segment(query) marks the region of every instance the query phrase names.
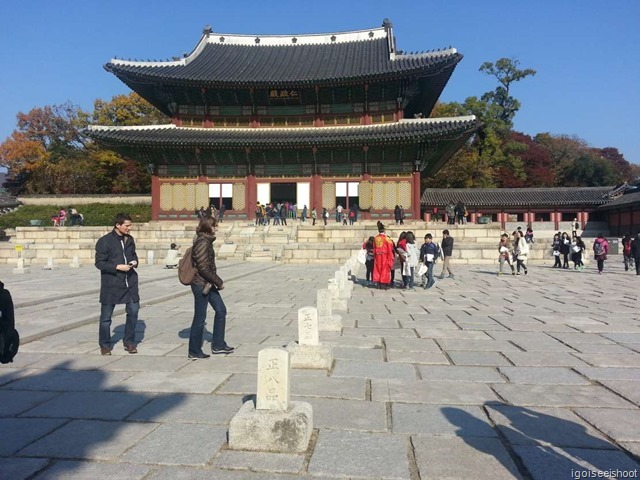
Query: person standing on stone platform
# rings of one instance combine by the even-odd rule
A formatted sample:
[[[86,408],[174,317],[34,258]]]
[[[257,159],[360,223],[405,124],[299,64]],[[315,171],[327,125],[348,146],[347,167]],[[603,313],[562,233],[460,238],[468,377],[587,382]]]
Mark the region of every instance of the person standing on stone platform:
[[[101,284],[100,297],[101,309],[99,325],[99,343],[102,355],[111,355],[112,346],[111,337],[111,322],[115,304],[126,304],[126,317],[124,337],[123,341],[125,350],[132,355],[138,352],[135,340],[135,333],[139,309],[139,302],[138,277],[135,268],[139,265],[134,240],[130,233],[132,221],[130,216],[121,212],[115,216],[113,230],[99,239],[96,244],[95,265],[101,272]]]
[[[391,270],[394,261],[393,248],[393,243],[386,235],[384,226],[379,220],[377,223],[378,234],[374,239],[374,259],[373,282],[378,284],[378,288],[389,289],[389,285],[391,281]]]
[[[224,286],[223,280],[217,274],[213,244],[216,238],[215,234],[218,221],[214,218],[209,217],[201,220],[196,229],[196,237],[193,243],[192,252],[193,263],[196,271],[191,287],[194,298],[194,315],[190,331],[188,357],[194,360],[210,357],[202,349],[205,322],[207,314],[207,308],[209,304],[215,310],[211,348],[213,354],[228,354],[233,352],[234,348],[227,345],[225,341],[226,316],[227,310],[220,293]],[[213,288],[204,288],[210,283]]]
[[[636,275],[640,275],[640,232],[638,232],[636,236],[631,243],[630,249],[631,255],[634,259],[635,267],[636,271]]]
[[[364,244],[363,242],[362,248],[366,250],[365,264],[366,268],[366,279],[367,285],[371,285],[373,280],[374,256],[374,237],[370,236],[368,240]],[[342,213],[345,215],[346,211]]]

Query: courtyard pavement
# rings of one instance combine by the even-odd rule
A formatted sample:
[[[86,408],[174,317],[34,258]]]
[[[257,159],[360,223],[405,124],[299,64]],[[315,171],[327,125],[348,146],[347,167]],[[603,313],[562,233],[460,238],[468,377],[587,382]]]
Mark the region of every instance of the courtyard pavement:
[[[138,329],[139,355],[125,353],[120,339],[111,356],[100,356],[97,341],[99,272],[91,266],[33,271],[15,276],[9,267],[0,267],[0,276],[16,302],[17,326],[25,341],[14,363],[0,366],[0,479],[261,479],[571,479],[601,470],[613,478],[637,478],[640,467],[640,277],[623,270],[621,259],[613,255],[600,276],[592,266],[583,272],[532,265],[528,276],[496,276],[496,266],[454,266],[457,278],[439,280],[431,290],[378,290],[363,286],[361,268],[345,312],[341,334],[321,332],[321,341],[333,347],[334,362],[330,371],[292,370],[292,398],[313,405],[314,435],[305,454],[256,453],[227,449],[228,422],[241,407],[244,396],[255,394],[258,350],[271,346],[282,346],[297,339],[297,309],[315,304],[316,290],[326,287],[338,266],[220,262],[220,275],[227,280],[222,294],[228,308],[227,341],[238,349],[230,355],[189,362],[186,352],[193,305],[190,289],[178,283],[176,272],[153,266],[140,268],[142,306]],[[122,339],[124,316],[118,315],[113,322],[115,338]],[[213,315],[209,309],[207,340]]]

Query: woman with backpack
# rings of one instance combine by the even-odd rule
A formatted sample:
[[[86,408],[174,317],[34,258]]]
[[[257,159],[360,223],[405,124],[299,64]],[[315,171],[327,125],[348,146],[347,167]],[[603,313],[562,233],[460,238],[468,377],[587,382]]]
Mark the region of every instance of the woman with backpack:
[[[631,247],[632,239],[629,233],[626,233],[622,239],[623,251],[623,260],[625,268],[625,271],[628,271],[630,265],[633,267],[634,260],[631,254]]]
[[[498,248],[499,250],[499,269],[498,276],[502,275],[503,271],[503,266],[505,262],[510,266],[512,275],[515,275],[515,269],[509,257],[512,255],[512,245],[510,240],[508,234],[504,233],[501,237]]]
[[[608,248],[608,243],[604,236],[600,233],[594,242],[593,248],[594,254],[594,258],[597,262],[598,270],[598,274],[602,274],[604,266],[604,262],[607,258]]]
[[[374,255],[374,237],[370,236],[368,240],[364,244],[363,242],[362,248],[366,250],[365,264],[366,268],[366,281],[368,286],[371,286],[373,282]],[[345,213],[343,210],[343,216]]]
[[[191,288],[194,298],[194,315],[190,331],[188,355],[190,359],[204,359],[210,356],[202,351],[204,328],[208,305],[211,305],[215,312],[211,345],[212,354],[228,354],[233,352],[234,348],[227,345],[225,339],[226,316],[227,312],[226,307],[220,293],[224,286],[223,280],[217,274],[213,244],[216,238],[217,218],[207,217],[200,220],[196,230],[196,237],[193,243],[192,252],[192,262],[196,270],[194,278],[191,284]],[[207,284],[212,284],[213,288],[206,292]]]

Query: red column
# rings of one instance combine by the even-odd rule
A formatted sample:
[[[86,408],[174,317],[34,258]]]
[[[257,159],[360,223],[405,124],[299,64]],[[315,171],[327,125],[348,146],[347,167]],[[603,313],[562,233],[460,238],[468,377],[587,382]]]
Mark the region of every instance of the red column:
[[[417,171],[412,173],[412,202],[413,216],[412,218],[417,220],[420,219],[421,207],[421,176],[419,171]]]
[[[426,222],[430,222],[431,220],[431,213],[429,213],[425,212],[423,215],[423,220]]]
[[[152,175],[151,182],[151,188],[152,202],[151,206],[152,210],[152,220],[158,220],[160,211],[160,181],[158,175]]]
[[[246,194],[245,194],[247,206],[247,218],[250,219],[255,220],[255,207],[257,203],[257,181],[255,175],[248,175],[246,179]]]
[[[310,198],[311,205],[309,205],[309,210],[315,208],[318,212],[319,216],[323,206],[322,203],[322,178],[319,174],[314,174],[311,178],[311,200]]]
[[[476,212],[472,212],[470,215],[471,218],[470,219],[471,223],[476,223],[477,221],[478,214]]]

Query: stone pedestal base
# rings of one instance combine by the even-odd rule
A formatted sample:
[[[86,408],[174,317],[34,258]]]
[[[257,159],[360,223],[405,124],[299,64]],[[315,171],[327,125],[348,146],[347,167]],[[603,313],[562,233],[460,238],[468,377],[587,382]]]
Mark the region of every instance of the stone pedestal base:
[[[17,267],[13,269],[12,270],[13,274],[25,274],[30,273],[30,271],[28,267]]]
[[[333,360],[331,347],[326,345],[300,345],[296,342],[292,342],[287,345],[286,349],[290,354],[290,362],[291,368],[304,369],[321,369],[330,370]]]
[[[332,310],[338,310],[345,311],[347,310],[348,302],[348,298],[332,298]]]
[[[290,402],[288,412],[282,412],[267,410],[256,410],[253,401],[246,401],[235,416],[231,420],[229,428],[229,448],[237,450],[264,451],[282,453],[300,453],[307,451],[313,428],[313,416],[311,404],[304,402]]]
[[[340,332],[342,329],[342,319],[341,315],[332,314],[331,316],[319,316],[318,319],[319,331],[327,331]]]

